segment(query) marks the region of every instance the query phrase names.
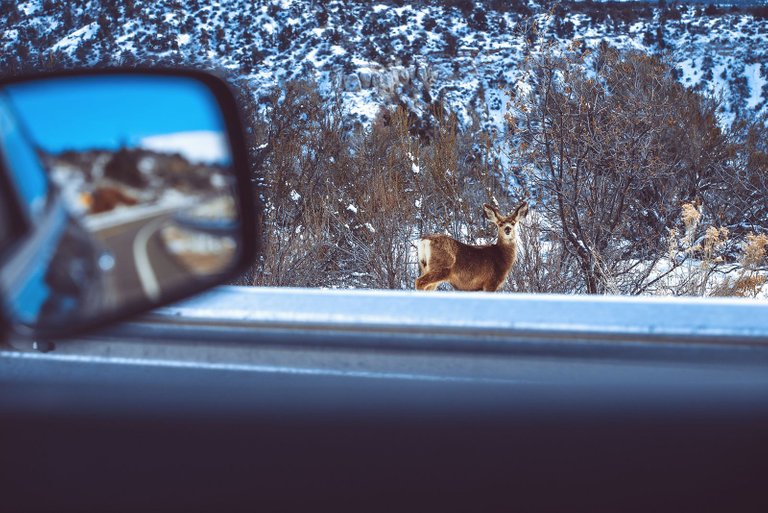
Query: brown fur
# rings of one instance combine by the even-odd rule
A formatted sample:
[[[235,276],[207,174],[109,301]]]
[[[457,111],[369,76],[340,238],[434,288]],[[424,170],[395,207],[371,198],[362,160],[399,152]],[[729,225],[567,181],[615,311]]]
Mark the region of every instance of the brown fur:
[[[486,204],[484,209],[489,220],[497,225],[499,235],[496,243],[492,245],[477,246],[465,244],[445,235],[428,235],[421,238],[419,246],[419,263],[421,274],[416,281],[416,289],[421,290],[435,290],[440,283],[448,281],[456,290],[471,291],[497,291],[504,283],[516,259],[517,252],[515,226],[519,219],[527,215],[528,207],[527,202],[521,202],[510,216],[504,217],[500,215],[498,209]]]

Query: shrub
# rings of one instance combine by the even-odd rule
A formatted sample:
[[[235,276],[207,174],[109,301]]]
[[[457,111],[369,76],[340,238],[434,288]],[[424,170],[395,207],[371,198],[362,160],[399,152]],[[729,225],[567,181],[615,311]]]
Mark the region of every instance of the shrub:
[[[521,168],[527,169],[527,178],[546,226],[545,237],[565,246],[581,276],[583,290],[590,293],[618,292],[633,294],[645,289],[650,276],[638,271],[641,262],[658,262],[663,256],[668,231],[676,221],[676,206],[706,192],[716,178],[711,172],[727,161],[726,141],[718,128],[714,113],[716,105],[683,88],[673,77],[671,67],[658,58],[635,52],[620,52],[604,44],[595,55],[585,58],[575,46],[563,55],[554,49],[528,61],[528,78],[534,87],[530,93],[513,99],[510,126],[512,152]]]

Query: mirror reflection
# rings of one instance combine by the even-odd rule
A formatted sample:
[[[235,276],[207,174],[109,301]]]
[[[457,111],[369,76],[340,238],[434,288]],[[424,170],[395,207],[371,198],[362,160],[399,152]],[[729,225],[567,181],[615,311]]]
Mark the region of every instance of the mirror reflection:
[[[1,155],[15,186],[18,202],[31,228],[16,258],[17,262],[6,278],[10,301],[6,307],[18,322],[37,328],[54,328],[75,318],[92,318],[127,308],[160,301],[169,294],[197,282],[206,283],[230,269],[236,263],[238,223],[231,150],[224,121],[215,98],[206,86],[191,78],[171,76],[112,75],[50,79],[7,86],[0,91]]]

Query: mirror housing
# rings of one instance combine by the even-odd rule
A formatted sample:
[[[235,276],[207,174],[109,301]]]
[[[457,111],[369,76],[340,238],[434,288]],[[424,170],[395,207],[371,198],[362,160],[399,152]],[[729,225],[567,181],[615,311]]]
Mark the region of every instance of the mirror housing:
[[[193,295],[236,276],[255,260],[256,250],[256,208],[242,122],[234,93],[223,80],[205,72],[130,68],[50,73],[0,80],[0,333],[3,325],[13,333],[38,340],[72,336]]]

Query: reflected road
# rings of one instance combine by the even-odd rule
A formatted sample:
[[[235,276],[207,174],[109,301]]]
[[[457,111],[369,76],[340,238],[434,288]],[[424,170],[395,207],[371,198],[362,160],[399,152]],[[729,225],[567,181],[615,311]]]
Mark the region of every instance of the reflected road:
[[[117,226],[110,227],[94,233],[112,254],[116,262],[109,275],[109,289],[118,293],[121,299],[119,306],[135,302],[160,299],[162,291],[178,287],[190,279],[190,273],[166,250],[160,234],[163,227],[173,223],[171,212],[161,212],[159,214]]]

